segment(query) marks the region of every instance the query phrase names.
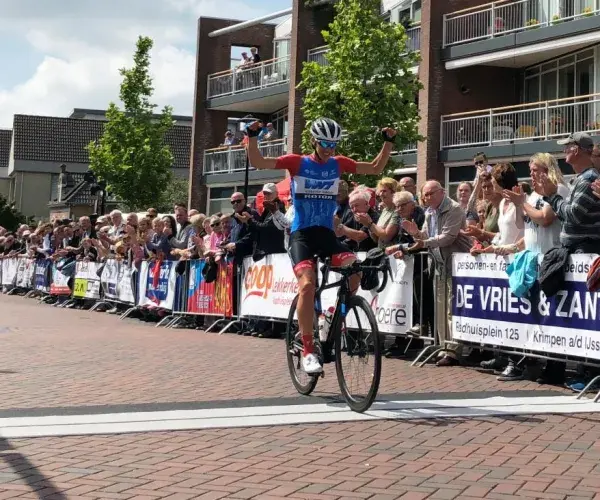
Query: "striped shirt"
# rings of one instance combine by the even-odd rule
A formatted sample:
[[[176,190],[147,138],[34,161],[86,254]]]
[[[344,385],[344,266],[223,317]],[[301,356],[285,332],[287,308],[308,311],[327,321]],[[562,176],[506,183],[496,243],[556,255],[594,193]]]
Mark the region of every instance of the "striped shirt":
[[[600,177],[600,173],[594,168],[590,167],[578,175],[572,186],[572,190],[567,199],[557,194],[544,199],[550,204],[562,223],[560,235],[560,241],[563,246],[567,247],[573,252],[577,251],[581,252],[596,253],[600,247],[600,199],[595,197],[591,188],[591,184]]]

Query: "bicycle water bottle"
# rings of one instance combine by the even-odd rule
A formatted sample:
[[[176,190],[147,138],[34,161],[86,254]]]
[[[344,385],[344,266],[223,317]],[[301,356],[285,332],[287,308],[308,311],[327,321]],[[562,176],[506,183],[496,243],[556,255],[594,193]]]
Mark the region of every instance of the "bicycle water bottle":
[[[318,324],[319,326],[319,338],[320,342],[326,342],[327,340],[333,317],[335,311],[335,307],[329,307],[325,312],[325,313],[320,315]]]

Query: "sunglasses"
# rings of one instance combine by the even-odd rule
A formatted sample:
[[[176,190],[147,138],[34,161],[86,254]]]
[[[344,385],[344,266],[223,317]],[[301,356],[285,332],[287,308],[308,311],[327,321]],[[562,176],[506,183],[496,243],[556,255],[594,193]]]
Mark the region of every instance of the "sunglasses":
[[[327,149],[335,149],[337,145],[337,142],[335,141],[331,141],[322,140],[318,141],[318,143],[322,148]]]
[[[231,204],[233,205],[236,204],[241,203],[244,201],[242,200],[231,200]]]
[[[477,161],[476,163],[475,161],[475,166],[481,166],[485,163],[482,161]]]
[[[214,223],[210,224],[210,227],[217,227],[221,225],[221,223],[219,222]]]

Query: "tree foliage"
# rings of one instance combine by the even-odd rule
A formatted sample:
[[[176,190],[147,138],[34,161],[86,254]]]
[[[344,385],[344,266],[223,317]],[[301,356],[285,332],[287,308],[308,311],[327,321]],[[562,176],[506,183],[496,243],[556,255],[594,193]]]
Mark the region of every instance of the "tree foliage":
[[[325,41],[329,47],[327,58],[328,65],[322,66],[315,62],[305,63],[300,87],[306,90],[302,111],[308,124],[303,137],[303,145],[307,151],[311,149],[309,129],[311,122],[321,116],[329,117],[339,122],[347,134],[339,147],[339,153],[360,160],[370,159],[376,156],[382,144],[382,138],[378,131],[381,127],[391,126],[399,130],[395,148],[399,151],[406,145],[419,139],[417,130],[418,116],[416,97],[421,85],[410,69],[418,64],[418,53],[407,51],[407,37],[405,27],[401,24],[393,24],[386,21],[380,16],[380,0],[345,0],[335,4],[336,15],[328,30],[322,32]],[[372,183],[375,179],[355,175],[352,180]],[[391,161],[388,170],[392,170]]]
[[[15,232],[19,225],[27,222],[27,218],[13,207],[14,206],[9,205],[7,200],[4,196],[0,195],[0,225],[11,232]]]
[[[108,190],[133,210],[141,210],[153,205],[159,200],[165,187],[171,180],[171,169],[174,159],[169,147],[164,141],[165,134],[174,124],[171,107],[165,106],[159,119],[153,115],[156,105],[151,103],[153,88],[152,79],[149,72],[150,62],[150,51],[153,45],[152,39],[140,36],[137,42],[133,67],[120,69],[123,80],[121,84],[119,97],[124,106],[122,110],[114,103],[110,102],[106,115],[108,119],[102,137],[88,146],[90,158],[90,168],[99,180],[106,181]]]
[[[189,180],[174,176],[165,187],[159,202],[153,205],[160,213],[172,213],[175,203],[187,203],[189,192]]]

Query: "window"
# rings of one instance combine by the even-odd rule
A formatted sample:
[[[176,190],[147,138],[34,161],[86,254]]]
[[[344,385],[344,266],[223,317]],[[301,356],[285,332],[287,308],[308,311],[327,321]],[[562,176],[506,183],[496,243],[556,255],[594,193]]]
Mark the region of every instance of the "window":
[[[286,57],[290,55],[290,41],[289,37],[284,39],[280,39],[274,40],[274,58]]]
[[[278,138],[283,138],[287,137],[288,121],[288,108],[284,107],[271,115],[268,121],[272,122],[274,127],[278,134]]]
[[[525,102],[536,102],[540,100],[551,100],[591,94],[594,90],[594,82],[595,66],[593,49],[588,49],[566,56],[526,69],[524,73],[524,96]]]
[[[59,191],[59,183],[60,175],[58,174],[51,174],[51,186],[50,201],[58,201]]]

